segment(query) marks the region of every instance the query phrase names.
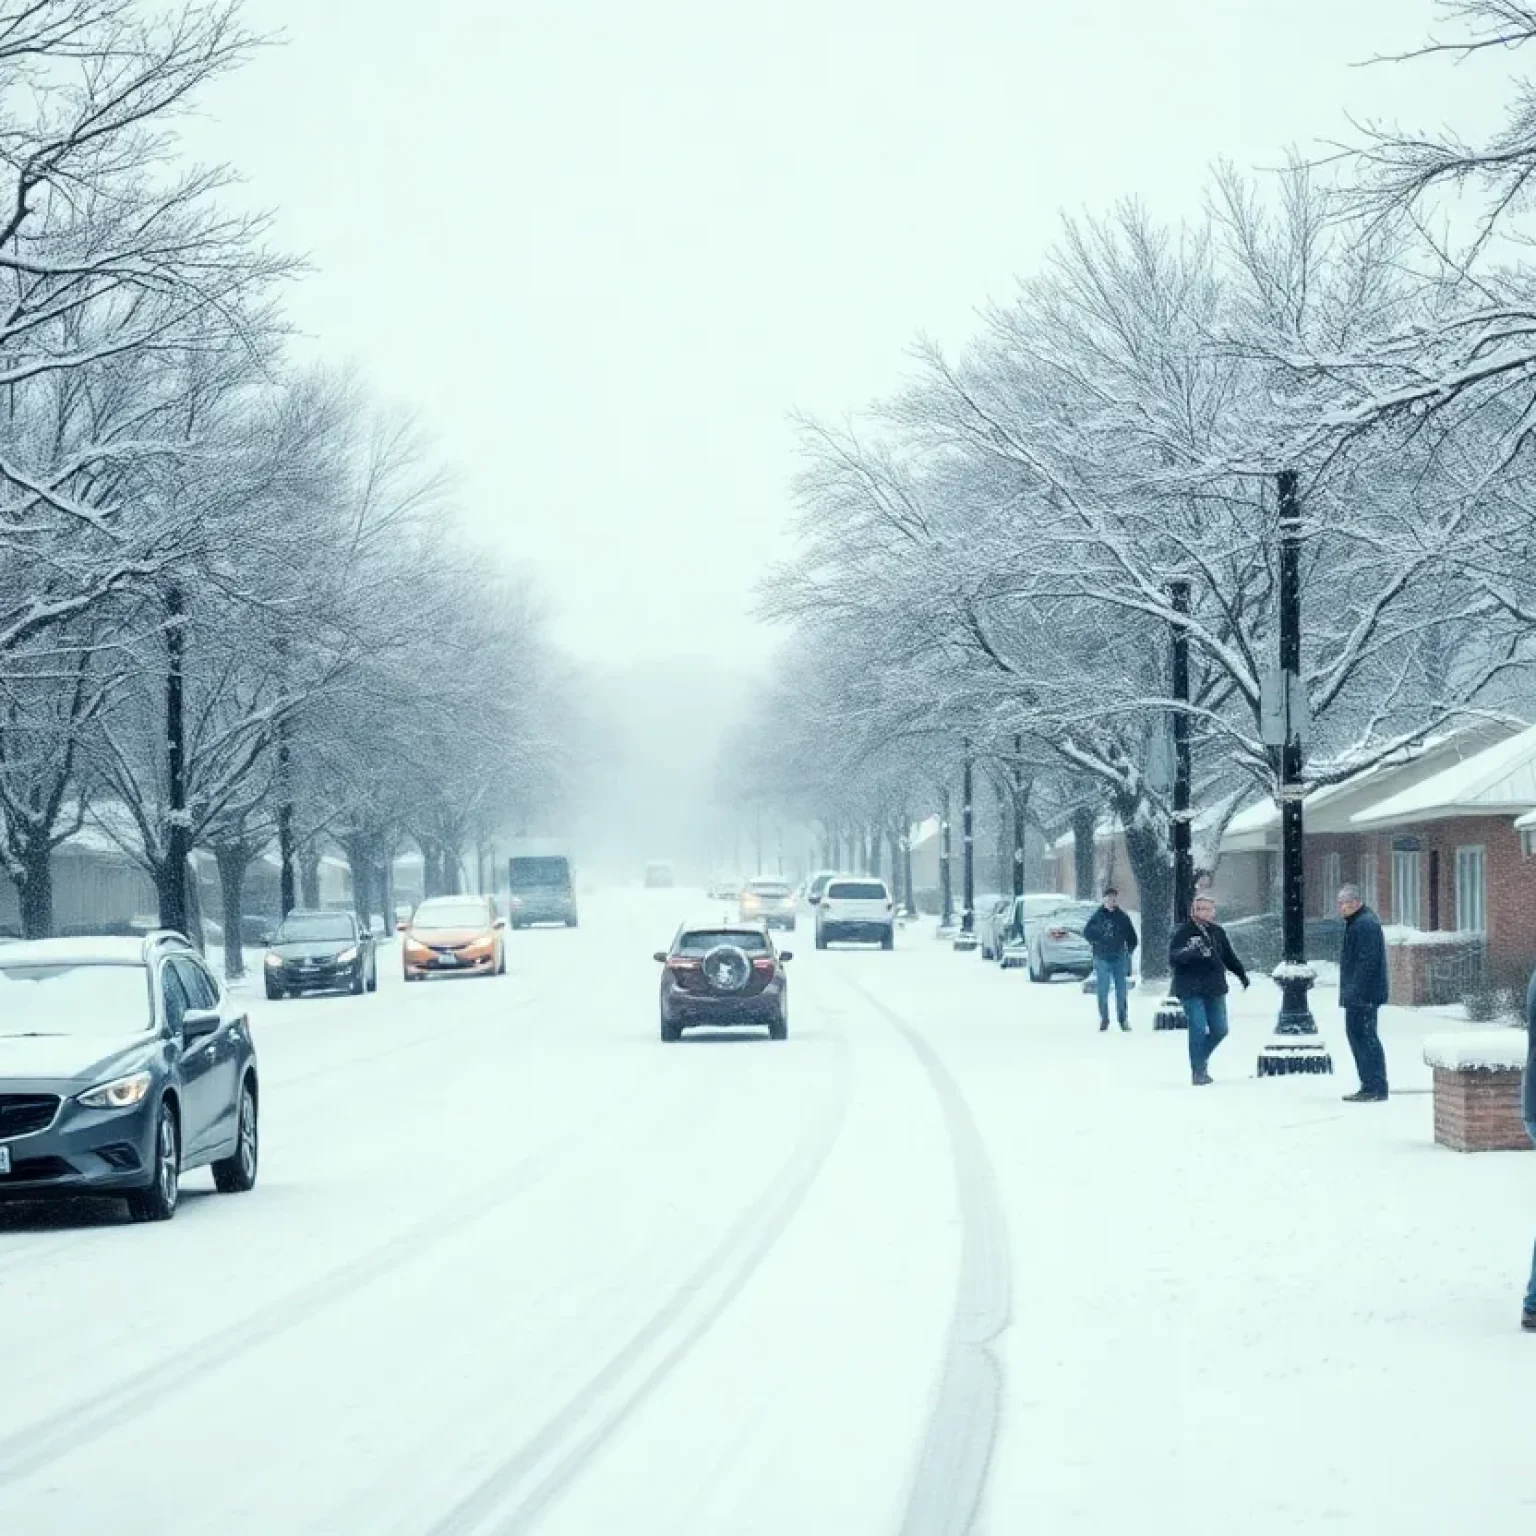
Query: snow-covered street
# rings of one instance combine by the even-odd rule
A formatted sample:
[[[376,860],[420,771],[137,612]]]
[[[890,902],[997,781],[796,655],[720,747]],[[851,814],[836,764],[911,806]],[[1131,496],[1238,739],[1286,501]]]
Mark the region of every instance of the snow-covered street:
[[[98,1528],[147,1533],[692,1533],[1231,1532],[1524,1533],[1536,1518],[1524,1415],[1536,1358],[1515,1325],[1536,1219],[1528,1158],[1438,1150],[1417,1042],[1432,1022],[1389,1009],[1384,1029],[1397,1095],[1385,1106],[1340,1104],[1354,1082],[1328,992],[1316,1001],[1340,1071],[1333,1079],[1255,1080],[1253,1062],[1274,1010],[1268,981],[1240,1000],[1209,1091],[1190,1089],[1182,1036],[1150,1031],[1151,996],[1135,995],[1132,1035],[1098,1034],[1091,1004],[1071,983],[1041,988],[908,929],[895,951],[814,951],[806,925],[791,939],[791,1040],[656,1037],[654,951],[700,902],[679,891],[588,897],[580,930],[517,933],[508,978],[403,986],[393,948],[382,951],[379,995],[250,1005],[263,1075],[261,1181],[250,1196],[217,1197],[199,1172],[175,1222],[132,1227],[111,1207],[0,1210],[0,1530],[39,1536]]]

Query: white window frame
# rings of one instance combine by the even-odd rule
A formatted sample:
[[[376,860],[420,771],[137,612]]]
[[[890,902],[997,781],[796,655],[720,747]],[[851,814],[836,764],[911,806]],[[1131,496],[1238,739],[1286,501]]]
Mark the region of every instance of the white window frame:
[[[1485,845],[1466,845],[1455,848],[1455,877],[1454,886],[1455,924],[1457,931],[1486,933],[1487,917],[1487,873]],[[1474,867],[1476,872],[1475,887],[1468,877]]]
[[[1326,854],[1324,860],[1324,887],[1321,912],[1324,917],[1333,913],[1339,891],[1343,883],[1342,874],[1342,859],[1339,852],[1331,851]]]
[[[1362,854],[1360,860],[1360,889],[1363,902],[1374,911],[1379,911],[1379,855],[1373,847]]]
[[[1415,929],[1420,927],[1422,916],[1422,855],[1419,851],[1394,849],[1392,853],[1392,905],[1391,920],[1394,925]]]

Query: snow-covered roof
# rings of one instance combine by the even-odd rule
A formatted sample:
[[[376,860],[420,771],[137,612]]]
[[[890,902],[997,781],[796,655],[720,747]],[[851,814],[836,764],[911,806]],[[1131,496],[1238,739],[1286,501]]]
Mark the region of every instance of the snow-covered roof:
[[[1357,830],[1356,814],[1382,801],[1386,795],[1424,782],[1445,770],[1457,768],[1481,755],[1484,750],[1513,738],[1517,728],[1496,722],[1481,722],[1454,733],[1428,738],[1421,744],[1406,748],[1362,774],[1343,783],[1326,786],[1308,795],[1304,802],[1307,833],[1347,833]],[[1243,809],[1229,821],[1221,845],[1223,853],[1263,851],[1278,844],[1280,809],[1268,796]]]
[[[1465,815],[1512,814],[1536,809],[1536,727],[1530,727],[1353,814],[1350,822],[1357,827],[1401,825]]]
[[[1431,1067],[1449,1071],[1481,1070],[1486,1071],[1522,1069],[1526,1066],[1529,1042],[1525,1029],[1520,1027],[1501,1028],[1435,1035],[1426,1039],[1423,1046],[1423,1060]]]
[[[1101,817],[1095,828],[1095,845],[1109,844],[1123,834],[1123,828],[1117,817]],[[1218,813],[1214,807],[1196,811],[1190,821],[1192,833],[1207,830],[1214,824]],[[1063,852],[1072,849],[1075,835],[1069,830],[1048,845],[1050,853]]]
[[[75,937],[17,941],[5,947],[5,962],[7,966],[102,963],[107,964],[143,964],[145,957],[145,941],[143,937],[109,936],[97,937],[81,936]]]

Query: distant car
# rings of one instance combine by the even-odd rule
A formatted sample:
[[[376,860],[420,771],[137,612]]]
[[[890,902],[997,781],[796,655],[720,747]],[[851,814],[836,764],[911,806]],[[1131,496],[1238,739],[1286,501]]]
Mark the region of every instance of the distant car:
[[[254,948],[264,948],[270,943],[278,924],[270,918],[251,916],[246,916],[241,919],[240,929],[242,945]]]
[[[401,923],[403,975],[407,982],[422,980],[434,974],[460,974],[503,975],[507,971],[504,938],[505,923],[489,897],[474,895],[431,897],[417,906],[409,922]]]
[[[999,947],[995,957],[1004,969],[1018,968],[1028,964],[1028,944],[1037,922],[1064,908],[1077,905],[1075,899],[1059,892],[1033,892],[1016,898],[1010,908],[999,935]]]
[[[160,931],[143,938],[102,937],[19,942],[0,950],[0,1198],[123,1196],[135,1221],[169,1220],[177,1211],[181,1174],[211,1164],[216,1189],[225,1194],[253,1189],[258,1171],[258,1070],[247,1019],[183,935]]]
[[[744,888],[745,882],[739,879],[717,877],[708,887],[706,894],[708,900],[732,901],[737,899]]]
[[[772,1040],[788,1038],[787,984],[783,967],[793,956],[790,951],[777,951],[763,925],[705,923],[680,927],[667,951],[658,951],[654,957],[663,967],[660,991],[660,1038],[671,1044],[681,1039],[684,1030],[692,1026],[766,1027]]]
[[[664,862],[652,862],[645,867],[644,884],[646,888],[671,888],[674,883],[672,866]]]
[[[264,961],[265,992],[270,1001],[317,991],[343,991],[357,995],[377,990],[376,942],[352,911],[291,911],[272,935]]]
[[[755,878],[748,881],[739,896],[739,911],[743,921],[763,921],[770,929],[780,928],[791,932],[795,931],[797,910],[792,889],[785,881],[769,878]]]
[[[974,905],[974,931],[978,940],[982,960],[995,960],[1000,934],[1013,900],[1010,895],[988,894],[976,898]]]
[[[824,870],[813,873],[806,882],[804,889],[804,898],[808,905],[814,908],[819,904],[827,883],[840,872],[833,870]]]
[[[579,924],[573,873],[567,856],[544,856],[514,857],[508,860],[508,906],[511,928],[520,929],[537,924],[556,923],[572,928]]]
[[[838,876],[828,880],[816,908],[816,948],[825,950],[832,941],[877,942],[886,950],[894,949],[894,905],[889,888],[880,878]]]

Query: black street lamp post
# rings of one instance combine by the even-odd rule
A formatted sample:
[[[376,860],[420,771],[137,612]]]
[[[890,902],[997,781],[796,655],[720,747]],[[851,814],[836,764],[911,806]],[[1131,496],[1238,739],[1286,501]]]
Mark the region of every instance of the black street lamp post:
[[[1170,604],[1175,617],[1171,629],[1171,696],[1174,706],[1171,723],[1173,749],[1172,830],[1174,873],[1172,903],[1174,928],[1188,918],[1194,895],[1194,876],[1192,852],[1191,767],[1190,724],[1187,708],[1190,698],[1188,630],[1183,620],[1190,614],[1191,592],[1189,579],[1181,578],[1169,582]],[[1187,1021],[1181,1002],[1170,994],[1162,1000],[1155,1015],[1154,1028],[1159,1030],[1186,1029]]]
[[[964,744],[962,795],[962,898],[963,902],[960,931],[954,942],[955,950],[973,950],[978,943],[974,930],[974,905],[975,897],[974,874],[974,827],[973,806],[974,764],[971,744],[968,738]]]
[[[950,789],[947,785],[941,790],[940,805],[940,840],[939,867],[941,910],[940,914],[939,933],[944,935],[952,931],[954,926],[951,849]]]
[[[1012,894],[1016,899],[1024,894],[1025,835],[1025,806],[1023,784],[1023,756],[1022,734],[1014,734],[1014,759],[1012,767],[1012,820],[1013,824],[1012,883]]]
[[[1279,565],[1279,674],[1272,691],[1265,735],[1278,768],[1283,892],[1282,926],[1283,960],[1274,975],[1281,988],[1281,1005],[1274,1036],[1261,1050],[1257,1070],[1260,1077],[1300,1073],[1331,1074],[1332,1059],[1321,1040],[1307,998],[1316,976],[1305,959],[1305,905],[1303,735],[1306,728],[1306,709],[1301,677],[1300,568],[1301,520],[1295,470],[1286,470],[1278,475]]]

